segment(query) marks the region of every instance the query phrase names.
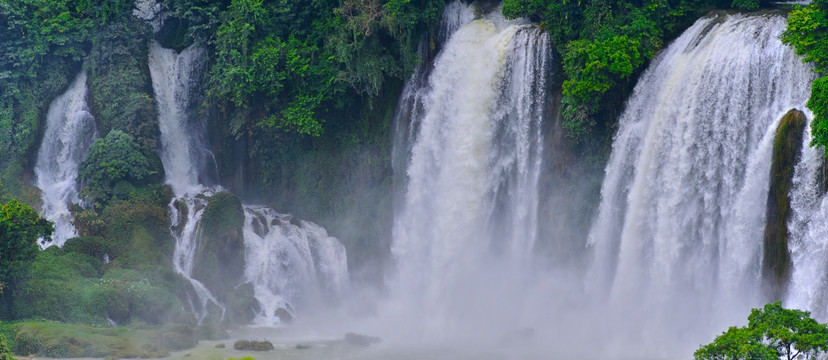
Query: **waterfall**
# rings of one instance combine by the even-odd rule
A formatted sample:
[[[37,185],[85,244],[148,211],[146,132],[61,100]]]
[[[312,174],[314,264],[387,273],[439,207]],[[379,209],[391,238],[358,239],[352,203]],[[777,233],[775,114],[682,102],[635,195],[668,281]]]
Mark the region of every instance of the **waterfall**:
[[[791,254],[792,270],[785,305],[791,307],[810,310],[818,320],[824,322],[828,320],[828,270],[828,261],[826,257],[826,239],[828,239],[828,224],[825,220],[828,216],[828,197],[824,192],[825,185],[824,170],[825,162],[824,147],[814,148],[809,146],[812,137],[809,126],[803,139],[803,150],[801,158],[794,171],[793,186],[790,194],[792,215],[789,221],[789,247]]]
[[[166,183],[170,185],[175,196],[168,207],[171,224],[171,231],[176,241],[173,256],[173,268],[190,282],[198,298],[196,303],[191,300],[191,307],[200,324],[210,314],[209,305],[213,305],[220,309],[223,318],[226,307],[219,302],[206,286],[192,277],[194,260],[199,242],[202,237],[200,220],[207,203],[204,197],[212,194],[216,190],[207,188],[201,181],[211,155],[204,139],[205,127],[202,119],[195,119],[190,116],[194,89],[204,65],[205,50],[196,46],[191,46],[178,53],[171,49],[166,49],[153,40],[149,49],[149,66],[155,97],[159,111],[159,126],[161,133],[161,158],[165,172]]]
[[[204,120],[193,115],[198,102],[196,90],[200,72],[204,70],[206,52],[195,44],[178,53],[153,42],[150,47],[149,64],[155,95],[159,110],[159,125],[161,132],[161,156],[166,176],[166,183],[172,187],[175,197],[168,206],[171,223],[171,231],[176,240],[173,258],[174,269],[191,283],[198,298],[190,303],[199,323],[209,316],[211,305],[221,310],[222,319],[227,308],[219,299],[223,294],[212,294],[209,288],[191,276],[202,239],[202,215],[208,203],[207,198],[224,189],[214,184],[218,177],[216,164],[206,139],[206,127]],[[252,283],[260,309],[254,321],[259,324],[276,325],[298,316],[303,309],[311,308],[315,302],[335,301],[347,287],[349,278],[344,246],[336,239],[328,235],[325,229],[311,222],[299,221],[297,226],[290,222],[291,216],[280,214],[267,207],[244,205],[245,223],[243,229],[246,256],[245,279],[239,279]]]
[[[542,146],[541,121],[547,106],[547,79],[550,71],[551,49],[549,38],[538,27],[521,21],[507,22],[498,11],[471,22],[470,10],[457,3],[448,5],[447,20],[441,33],[451,34],[440,52],[426,81],[423,74],[416,74],[406,86],[396,124],[407,124],[407,131],[397,131],[397,136],[408,136],[406,140],[395,139],[395,168],[406,168],[405,190],[398,202],[393,231],[392,251],[397,267],[392,286],[395,301],[405,304],[400,312],[417,314],[423,335],[439,338],[448,333],[464,331],[456,326],[474,316],[482,322],[481,312],[497,313],[499,305],[487,301],[495,285],[488,271],[498,266],[511,269],[531,266],[531,254],[536,240],[538,188]],[[505,283],[520,282],[521,277],[506,278]]]
[[[313,223],[299,220],[295,225],[290,215],[279,214],[267,207],[245,206],[245,220],[244,235],[246,250],[246,263],[245,276],[247,281],[253,283],[255,296],[261,309],[253,323],[268,325],[280,324],[291,320],[296,316],[297,306],[306,305],[310,302],[328,299],[335,300],[341,295],[347,286],[348,281],[347,260],[344,246],[336,239],[328,235],[325,229]]]
[[[36,178],[36,185],[41,191],[42,206],[40,211],[44,218],[54,222],[55,228],[51,244],[61,246],[70,238],[79,235],[72,222],[73,218],[69,209],[70,205],[79,203],[77,178],[79,165],[86,156],[97,135],[95,120],[89,111],[87,103],[86,73],[82,71],[70,85],[66,92],[52,101],[49,108],[43,140],[39,150],[34,170]]]
[[[211,183],[211,176],[216,173],[214,160],[205,139],[206,131],[204,119],[194,119],[190,110],[196,101],[194,90],[204,69],[206,52],[202,47],[190,46],[177,54],[174,50],[164,48],[153,40],[149,50],[149,64],[155,96],[159,110],[159,125],[161,133],[161,144],[162,150],[160,156],[163,163],[167,181],[176,196],[195,195],[205,190],[205,183]]]
[[[700,343],[727,325],[742,322],[749,308],[763,304],[760,282],[762,244],[773,140],[780,117],[791,108],[804,108],[813,76],[802,60],[778,40],[787,23],[781,15],[721,15],[700,19],[654,59],[637,84],[621,118],[606,171],[599,212],[587,242],[594,255],[588,281],[594,297],[608,297],[611,310],[623,318],[618,322],[635,321],[635,341],[650,340],[653,346],[669,352],[688,345],[688,337],[675,343],[655,341],[664,338],[663,330],[681,326]]]

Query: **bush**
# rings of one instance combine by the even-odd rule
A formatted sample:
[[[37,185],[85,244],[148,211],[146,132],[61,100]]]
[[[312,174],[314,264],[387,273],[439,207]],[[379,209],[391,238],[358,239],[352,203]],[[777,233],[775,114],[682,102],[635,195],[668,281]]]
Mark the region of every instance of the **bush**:
[[[85,184],[81,192],[83,198],[95,201],[96,207],[100,207],[112,197],[115,185],[122,181],[126,181],[134,185],[144,185],[144,180],[155,174],[147,157],[143,155],[133,137],[120,130],[112,130],[102,139],[97,139],[91,147],[88,157],[80,164],[78,180],[81,184]]]
[[[13,355],[6,342],[5,336],[1,334],[0,335],[0,360],[14,360]]]

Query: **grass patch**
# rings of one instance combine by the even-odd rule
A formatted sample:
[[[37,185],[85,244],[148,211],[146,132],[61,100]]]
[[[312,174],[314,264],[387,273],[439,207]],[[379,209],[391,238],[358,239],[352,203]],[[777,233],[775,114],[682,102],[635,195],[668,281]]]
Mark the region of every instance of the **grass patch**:
[[[181,325],[149,326],[138,323],[128,327],[98,327],[86,325],[41,321],[27,321],[0,324],[0,333],[5,334],[14,353],[23,356],[32,355],[54,357],[155,358],[168,356],[169,352],[194,347],[197,343],[191,327]]]

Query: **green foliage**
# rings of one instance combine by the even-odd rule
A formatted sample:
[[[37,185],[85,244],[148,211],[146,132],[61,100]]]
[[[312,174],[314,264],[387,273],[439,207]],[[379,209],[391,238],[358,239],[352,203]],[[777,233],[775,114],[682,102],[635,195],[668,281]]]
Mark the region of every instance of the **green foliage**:
[[[4,335],[0,334],[0,360],[14,360],[13,355],[11,351],[6,342],[6,339]]]
[[[340,88],[335,83],[338,70],[330,54],[322,48],[320,33],[313,36],[302,36],[302,30],[279,36],[285,30],[274,27],[285,14],[278,4],[265,4],[260,0],[234,0],[221,15],[222,23],[216,30],[215,63],[210,72],[210,94],[213,98],[228,101],[235,107],[244,108],[250,107],[268,114],[252,125],[282,128],[295,131],[301,134],[319,136],[322,131],[321,121],[315,114],[322,103],[331,99]],[[299,6],[307,10],[315,9],[324,14],[325,10],[312,3],[301,2]]]
[[[811,93],[807,106],[813,111],[814,115],[811,125],[812,139],[811,146],[828,146],[828,77],[823,77],[815,80],[812,84]]]
[[[759,8],[760,6],[759,0],[733,0],[731,7],[738,9],[751,10],[755,10]]]
[[[635,69],[643,63],[643,59],[638,50],[639,44],[638,39],[631,39],[625,36],[614,36],[610,38],[592,41],[588,40],[577,40],[568,42],[564,62],[564,70],[568,78],[563,85],[563,94],[574,98],[580,103],[589,103],[595,101],[612,86],[611,79],[629,76]]]
[[[20,174],[27,165],[39,132],[39,120],[51,100],[66,88],[70,78],[76,74],[81,61],[88,53],[91,38],[98,28],[114,21],[117,13],[130,15],[133,2],[129,0],[92,1],[88,0],[17,0],[1,2],[0,7],[0,62],[0,120],[0,151],[8,155],[0,159],[0,177],[14,195],[20,198],[26,192],[26,185],[19,180]]]
[[[816,0],[807,6],[797,8],[789,14],[786,28],[781,37],[784,43],[794,47],[797,54],[804,57],[802,61],[814,63],[814,72],[824,75],[828,73],[828,1],[822,0]],[[824,77],[813,81],[811,95],[807,105],[815,114],[811,124],[812,141],[810,146],[828,146],[828,81]]]
[[[38,254],[38,239],[43,239],[44,243],[48,242],[54,229],[52,223],[40,217],[38,213],[30,207],[15,200],[11,200],[7,203],[0,205],[0,284],[4,284],[0,288],[12,290],[0,292],[0,299],[8,306],[13,291],[21,275],[27,269],[28,263]]]
[[[828,351],[828,326],[819,323],[811,318],[809,312],[799,310],[782,308],[781,303],[777,302],[772,304],[767,304],[761,309],[753,309],[748,318],[748,326],[739,328],[733,326],[726,332],[716,338],[713,343],[703,346],[694,353],[694,359],[699,360],[732,360],[747,359],[774,360],[783,357],[789,360],[802,358],[807,359],[813,359]]]
[[[828,9],[825,1],[815,1],[810,5],[798,8],[791,12],[788,17],[786,30],[782,33],[782,41],[786,44],[793,46],[797,54],[804,57],[803,61],[814,63],[816,72],[823,74],[828,73]]]
[[[170,352],[195,346],[196,342],[191,328],[173,325],[159,326],[149,326],[138,323],[128,327],[96,327],[85,325],[43,321],[30,321],[3,325],[3,332],[11,333],[11,348],[18,354],[63,358],[78,357],[113,358],[156,358],[168,356]]]
[[[101,30],[90,37],[91,49],[85,63],[89,77],[89,104],[104,135],[111,130],[121,130],[133,137],[144,154],[148,156],[155,153],[158,147],[158,138],[160,134],[157,124],[157,111],[155,103],[147,89],[150,79],[149,71],[147,66],[148,46],[147,38],[151,37],[151,30],[145,22],[132,16],[122,16],[117,22],[103,26]]]
[[[144,180],[155,174],[147,157],[143,155],[133,137],[119,130],[112,130],[102,139],[97,139],[90,149],[89,156],[80,164],[78,180],[85,185],[81,192],[82,196],[88,200],[95,200],[98,206],[107,201],[114,195],[120,182],[126,182],[136,185],[142,184]]]
[[[614,114],[607,106],[617,106],[624,96],[614,95],[628,90],[631,84],[628,80],[643,68],[646,64],[664,44],[703,13],[720,2],[716,0],[681,0],[675,1],[653,0],[630,2],[610,0],[577,1],[523,0],[504,0],[503,13],[508,18],[525,17],[541,22],[542,27],[549,33],[561,54],[564,73],[562,108],[563,124],[568,136],[580,142],[596,135],[596,126],[603,122],[613,120]],[[746,7],[748,2],[759,4],[757,0],[738,1],[733,6]]]

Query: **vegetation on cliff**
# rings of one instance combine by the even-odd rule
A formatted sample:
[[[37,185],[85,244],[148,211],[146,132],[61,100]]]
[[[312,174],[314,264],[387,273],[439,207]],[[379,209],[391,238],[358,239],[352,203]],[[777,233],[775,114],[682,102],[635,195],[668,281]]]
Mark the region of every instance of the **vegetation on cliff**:
[[[63,356],[98,356],[99,331],[110,336],[115,350],[120,333],[75,324],[150,324],[162,329],[167,321],[196,326],[187,309],[189,284],[171,269],[172,239],[167,209],[172,194],[162,183],[157,114],[147,61],[150,40],[180,50],[192,44],[206,48],[209,59],[203,78],[194,79],[206,100],[195,112],[207,122],[221,182],[244,199],[266,202],[321,223],[355,252],[348,255],[352,268],[386,258],[391,219],[391,123],[402,84],[426,54],[417,53],[422,42],[427,53],[436,47],[434,34],[445,0],[159,0],[166,22],[157,34],[147,22],[133,16],[134,0],[0,0],[0,152],[0,200],[9,216],[0,219],[0,319],[14,321],[1,327],[18,353]],[[541,23],[558,45],[565,97],[563,107],[569,135],[580,141],[592,135],[597,124],[614,111],[605,107],[608,97],[622,98],[635,76],[665,43],[711,6],[753,9],[760,4],[757,0],[597,1],[505,0],[502,11],[509,17],[526,16]],[[80,237],[68,240],[64,247],[38,251],[37,238],[48,238],[49,226],[30,208],[39,202],[30,174],[50,101],[60,94],[82,68],[88,73],[88,101],[101,135],[80,168],[81,197],[90,204],[72,208]],[[224,284],[240,277],[242,207],[239,199],[224,192],[211,197],[204,214],[207,237],[193,275],[206,283]],[[229,319],[249,321],[253,292],[249,284],[226,290]],[[34,226],[22,234],[1,227],[21,221]],[[176,331],[177,336],[189,342],[198,334]],[[218,277],[212,269],[221,266],[231,269]],[[66,328],[93,339],[65,335]],[[361,272],[380,279],[378,268]],[[44,320],[37,323],[18,322],[34,318]],[[817,83],[814,91],[828,92]]]
[[[822,76],[813,82],[811,90],[811,96],[807,104],[814,114],[814,118],[811,123],[812,146],[828,146],[828,78],[823,76],[828,73],[828,0],[813,0],[810,5],[798,8],[791,12],[788,18],[787,29],[782,35],[782,41],[794,47],[798,55],[803,56],[803,61],[813,63],[815,72]]]
[[[578,142],[587,140],[614,121],[618,110],[607,106],[620,106],[634,82],[636,76],[664,45],[668,41],[676,36],[700,16],[716,7],[752,10],[759,7],[760,0],[721,1],[717,0],[682,0],[678,1],[650,0],[634,2],[609,0],[587,1],[503,0],[503,14],[509,18],[526,17],[539,22],[550,33],[562,60],[562,68],[564,72],[562,110],[564,117],[563,124],[571,138]]]

